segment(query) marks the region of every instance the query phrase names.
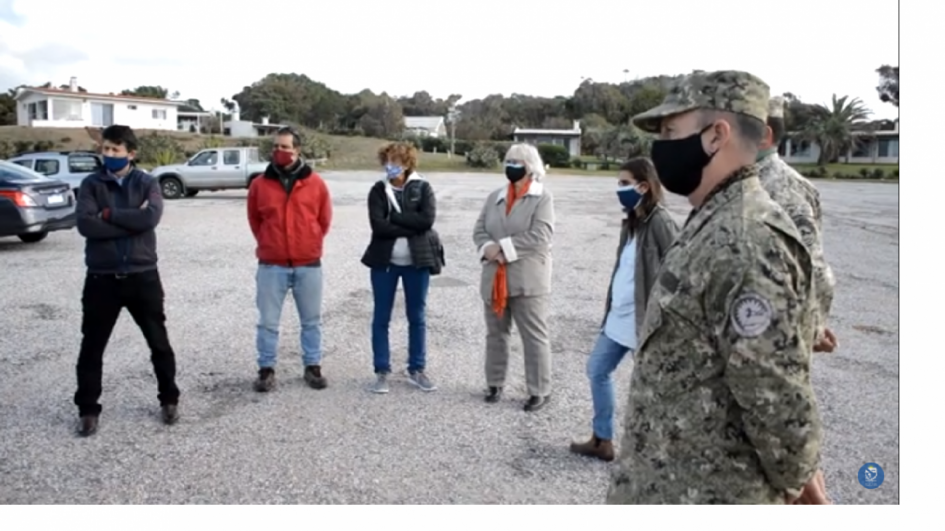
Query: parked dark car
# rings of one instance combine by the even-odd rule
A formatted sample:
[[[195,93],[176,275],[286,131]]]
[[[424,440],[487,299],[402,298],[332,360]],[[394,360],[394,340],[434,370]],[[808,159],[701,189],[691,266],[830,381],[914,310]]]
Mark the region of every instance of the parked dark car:
[[[72,229],[76,225],[75,200],[68,183],[58,180],[48,178],[20,165],[0,160],[0,237],[16,236],[25,243],[35,243],[45,239],[49,232]]]

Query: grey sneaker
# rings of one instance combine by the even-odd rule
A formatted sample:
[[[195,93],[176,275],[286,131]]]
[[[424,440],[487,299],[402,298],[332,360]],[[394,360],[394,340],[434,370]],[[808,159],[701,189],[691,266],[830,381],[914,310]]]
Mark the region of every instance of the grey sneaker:
[[[418,373],[409,374],[409,382],[417,387],[421,390],[427,392],[435,391],[437,388],[423,372],[416,372]]]
[[[370,391],[377,394],[385,394],[389,392],[389,387],[387,379],[387,374],[378,374],[377,377],[376,382],[371,386]]]

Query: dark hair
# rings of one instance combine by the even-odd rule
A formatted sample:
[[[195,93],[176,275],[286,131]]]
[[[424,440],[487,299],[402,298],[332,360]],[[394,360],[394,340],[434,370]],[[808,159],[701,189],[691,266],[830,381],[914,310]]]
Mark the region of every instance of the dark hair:
[[[641,206],[642,215],[629,215],[628,224],[631,236],[635,234],[641,223],[663,199],[663,191],[655,167],[650,159],[645,157],[637,157],[626,161],[620,166],[619,171],[629,172],[632,176],[633,180],[639,183],[644,183],[648,185],[648,192],[644,195]]]
[[[719,118],[723,118],[732,126],[735,133],[745,147],[757,151],[758,147],[765,138],[765,128],[766,124],[757,118],[743,114],[723,111],[705,110],[702,114],[701,127],[706,127]]]
[[[766,124],[772,129],[772,143],[774,147],[779,147],[785,133],[785,122],[784,118],[778,117],[769,117]]]
[[[301,146],[301,138],[298,132],[294,129],[290,127],[286,126],[278,129],[276,133],[276,137],[283,136],[291,136],[293,143],[293,147],[298,148]]]
[[[129,126],[121,125],[111,125],[104,129],[101,136],[103,141],[106,140],[116,145],[123,145],[129,151],[136,151],[138,148],[138,142],[135,134]]]

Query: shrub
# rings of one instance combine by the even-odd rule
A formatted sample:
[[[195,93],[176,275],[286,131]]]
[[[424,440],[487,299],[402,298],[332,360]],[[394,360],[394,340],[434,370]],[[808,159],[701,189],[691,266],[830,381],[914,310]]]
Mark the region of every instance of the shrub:
[[[581,158],[577,157],[571,159],[571,167],[573,168],[580,169],[584,169],[586,168],[586,164]]]
[[[173,164],[186,157],[182,145],[173,138],[165,135],[160,135],[156,132],[152,132],[138,138],[139,146],[137,156],[137,160],[142,163],[158,166]]]
[[[569,168],[571,161],[570,151],[563,146],[552,144],[539,144],[537,148],[545,164],[555,168]]]
[[[875,168],[871,174],[871,178],[874,179],[880,180],[885,178],[885,172],[880,168]]]
[[[833,178],[838,179],[843,179],[847,178],[846,174],[840,171],[836,171],[833,175]]]
[[[824,166],[818,166],[814,172],[814,176],[817,177],[822,178],[826,178],[828,175],[828,171],[826,167]]]
[[[67,144],[71,142],[72,141],[71,137],[67,136],[60,138],[59,142],[63,144]]]
[[[16,154],[15,146],[10,142],[6,140],[0,140],[0,159],[6,159],[14,157],[17,153]]]
[[[457,139],[454,146],[454,154],[459,155],[464,155],[471,152],[474,149],[475,145],[474,143],[469,141]],[[447,140],[447,147],[449,144]]]
[[[466,163],[469,167],[478,168],[495,168],[499,163],[499,156],[495,151],[494,147],[484,142],[476,144],[466,155]]]
[[[210,135],[204,139],[202,144],[201,149],[211,149],[220,148],[225,145],[225,140],[215,135]]]
[[[893,178],[898,179],[899,177],[899,170],[898,168],[893,171],[892,176]]]
[[[271,154],[273,150],[273,140],[268,137],[264,138],[260,138],[256,143],[258,148],[259,156],[260,160],[268,162],[271,158]]]
[[[497,156],[500,160],[504,159],[505,155],[514,143],[510,141],[493,141],[488,143],[496,152]]]
[[[869,178],[870,176],[870,170],[867,168],[861,168],[859,172],[860,176],[863,178]]]
[[[449,144],[449,140],[436,137],[423,137],[419,139],[419,149],[424,152],[430,153],[435,152],[440,153],[444,153],[448,151]]]

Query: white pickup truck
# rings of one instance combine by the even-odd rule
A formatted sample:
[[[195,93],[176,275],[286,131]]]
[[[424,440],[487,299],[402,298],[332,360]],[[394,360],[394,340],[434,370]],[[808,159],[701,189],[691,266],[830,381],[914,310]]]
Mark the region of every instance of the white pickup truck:
[[[183,197],[192,197],[201,191],[213,191],[235,189],[247,189],[252,179],[264,173],[269,163],[259,160],[258,147],[224,147],[203,150],[197,153],[184,164],[163,166],[153,169],[150,173],[159,180],[163,196],[167,199],[177,199]]]

